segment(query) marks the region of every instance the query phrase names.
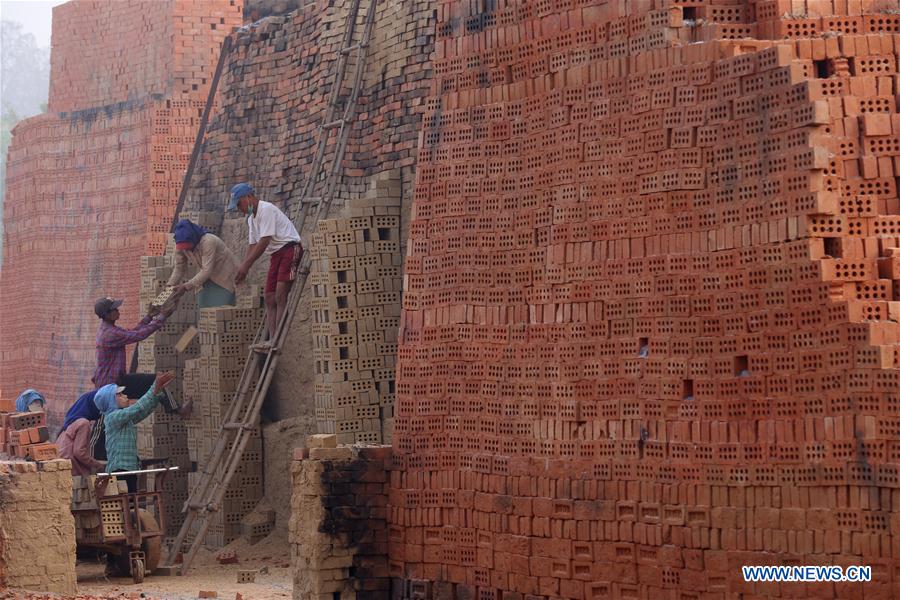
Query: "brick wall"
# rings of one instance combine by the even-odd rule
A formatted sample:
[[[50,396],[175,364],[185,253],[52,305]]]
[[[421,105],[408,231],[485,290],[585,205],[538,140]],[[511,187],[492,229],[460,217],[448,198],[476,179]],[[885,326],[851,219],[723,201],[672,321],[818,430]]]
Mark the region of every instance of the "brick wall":
[[[395,597],[487,598],[806,597],[896,597],[900,576],[897,530],[900,388],[896,174],[900,123],[896,102],[898,18],[894,3],[860,2],[504,2],[484,11],[461,1],[440,4],[431,94],[426,103],[406,266],[398,368],[390,553]],[[741,564],[865,564],[873,566],[873,584],[745,584]]]
[[[120,324],[131,328],[139,318],[140,256],[162,253],[208,88],[208,72],[215,66],[221,39],[241,22],[240,3],[223,0],[212,2],[89,2],[70,2],[55,8],[50,105],[53,112],[28,119],[16,126],[7,161],[7,200],[4,204],[3,294],[0,298],[0,354],[5,368],[0,371],[0,386],[10,397],[27,387],[37,388],[48,397],[48,411],[55,423],[79,394],[92,387],[90,380],[95,364],[94,338],[98,322],[91,308],[95,299],[106,295],[125,298]]]
[[[70,508],[72,497],[71,465],[67,459],[35,462],[0,461],[0,587],[73,595],[76,591],[75,560],[75,524]]]
[[[69,112],[154,96],[185,97],[203,97],[213,74],[222,40],[242,23],[242,2],[229,0],[174,0],[165,2],[129,0],[110,2],[99,0],[74,0],[53,8],[51,79],[48,105],[51,112]]]

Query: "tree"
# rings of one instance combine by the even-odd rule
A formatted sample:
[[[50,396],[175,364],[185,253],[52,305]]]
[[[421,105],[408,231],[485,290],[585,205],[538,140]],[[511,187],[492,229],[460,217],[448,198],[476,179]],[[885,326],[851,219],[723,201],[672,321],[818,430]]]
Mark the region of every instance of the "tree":
[[[0,24],[0,265],[2,265],[2,224],[3,200],[5,192],[7,151],[11,140],[11,130],[19,120],[45,111],[48,95],[50,67],[50,51],[46,48],[39,48],[33,35],[24,33],[20,23],[4,20]]]

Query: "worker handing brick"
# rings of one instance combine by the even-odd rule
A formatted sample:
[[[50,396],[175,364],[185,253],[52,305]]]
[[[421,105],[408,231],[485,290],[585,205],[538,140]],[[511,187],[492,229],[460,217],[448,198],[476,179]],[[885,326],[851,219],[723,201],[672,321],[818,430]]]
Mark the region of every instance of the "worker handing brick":
[[[263,350],[270,346],[275,336],[276,328],[286,309],[288,296],[298,271],[303,252],[299,234],[291,221],[284,213],[271,203],[259,200],[255,195],[254,187],[247,183],[241,183],[232,187],[229,211],[238,210],[246,215],[249,228],[249,245],[247,253],[235,276],[235,283],[240,284],[244,282],[251,266],[265,253],[270,259],[265,289],[266,318],[269,341],[263,344],[255,345],[254,349]]]

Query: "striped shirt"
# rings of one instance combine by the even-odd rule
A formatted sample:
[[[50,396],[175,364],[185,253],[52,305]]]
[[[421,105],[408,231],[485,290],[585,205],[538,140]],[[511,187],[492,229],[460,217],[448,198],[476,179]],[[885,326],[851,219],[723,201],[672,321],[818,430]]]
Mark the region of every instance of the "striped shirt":
[[[104,419],[106,438],[107,463],[106,472],[113,472],[119,470],[136,470],[140,468],[140,463],[137,450],[136,424],[149,416],[157,406],[164,394],[164,390],[154,395],[152,386],[134,405],[107,413]]]
[[[120,376],[126,372],[126,345],[142,341],[162,327],[165,321],[165,315],[158,315],[154,317],[147,316],[143,318],[133,330],[127,330],[102,320],[96,338],[96,346],[97,366],[92,380],[97,388],[112,383],[118,383]]]

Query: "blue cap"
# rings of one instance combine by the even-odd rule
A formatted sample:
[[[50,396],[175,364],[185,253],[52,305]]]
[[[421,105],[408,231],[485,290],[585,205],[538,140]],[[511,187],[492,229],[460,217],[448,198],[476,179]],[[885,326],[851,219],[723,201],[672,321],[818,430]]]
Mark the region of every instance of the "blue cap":
[[[254,188],[248,183],[240,183],[231,188],[231,199],[228,207],[228,211],[232,211],[237,209],[240,198],[248,195],[255,194]]]

